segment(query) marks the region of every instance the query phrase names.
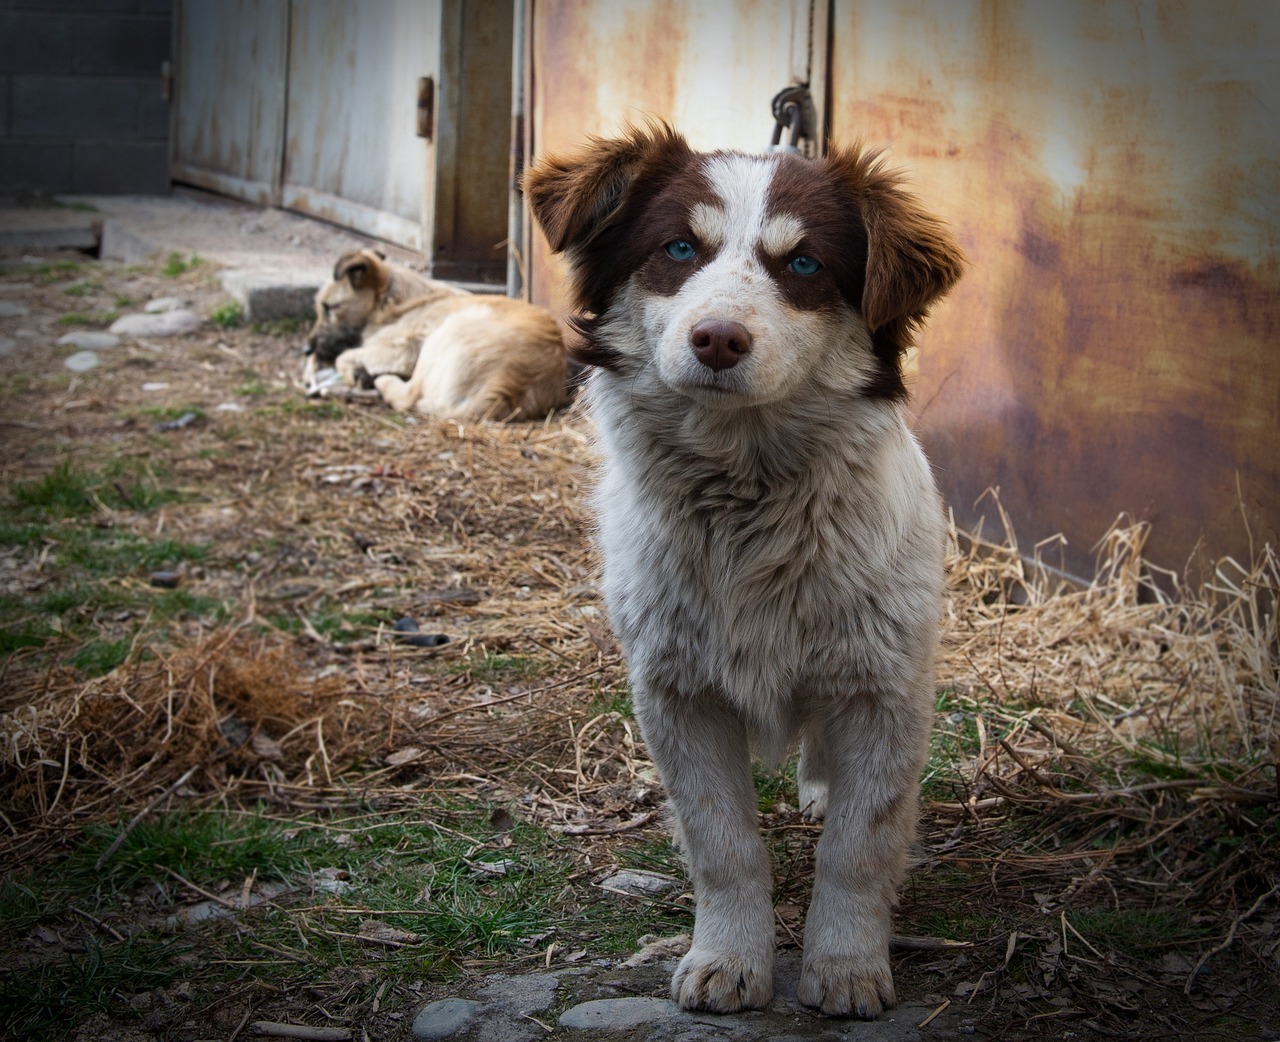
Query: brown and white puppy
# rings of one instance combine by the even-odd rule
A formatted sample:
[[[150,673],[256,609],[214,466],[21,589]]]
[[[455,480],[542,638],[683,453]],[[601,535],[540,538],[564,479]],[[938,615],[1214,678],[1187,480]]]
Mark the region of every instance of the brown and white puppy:
[[[344,382],[351,387],[375,387],[384,400],[400,411],[414,410],[437,416],[463,419],[536,420],[566,402],[567,357],[558,324],[547,310],[501,296],[474,295],[388,261],[371,249],[345,254],[335,265],[334,278],[316,296],[317,319],[306,345],[310,361],[334,366]]]
[[[605,460],[595,497],[606,607],[628,658],[636,712],[674,808],[698,902],[692,946],[673,977],[672,995],[684,1008],[728,1012],[770,1002],[775,932],[770,867],[758,830],[750,750],[777,757],[798,741],[800,801],[812,818],[825,817],[805,938],[799,998],[829,1014],[873,1017],[895,1002],[889,959],[890,917],[916,823],[918,786],[934,704],[934,658],[942,611],[945,525],[931,471],[904,418],[901,358],[928,309],[960,276],[964,258],[948,230],[925,212],[870,152],[840,149],[825,159],[693,152],[679,134],[661,124],[536,163],[524,178],[529,202],[552,247],[568,257],[581,344],[576,357],[595,368],[585,390]]]

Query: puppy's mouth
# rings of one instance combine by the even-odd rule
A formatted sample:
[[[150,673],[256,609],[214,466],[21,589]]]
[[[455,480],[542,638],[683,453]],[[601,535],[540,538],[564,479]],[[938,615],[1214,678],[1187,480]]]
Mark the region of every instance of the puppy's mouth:
[[[679,384],[677,389],[686,395],[696,400],[725,401],[742,397],[747,393],[740,385],[741,381],[724,374],[718,374],[708,370],[700,373],[689,374]]]

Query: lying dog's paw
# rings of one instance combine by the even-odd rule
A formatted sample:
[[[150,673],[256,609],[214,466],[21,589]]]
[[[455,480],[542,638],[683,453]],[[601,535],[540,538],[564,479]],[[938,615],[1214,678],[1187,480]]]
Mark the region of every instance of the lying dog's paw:
[[[672,979],[671,993],[674,1001],[686,1010],[730,1013],[745,1009],[761,1009],[768,1005],[772,997],[772,956],[753,958],[734,952],[717,952],[694,948],[684,957]]]
[[[812,959],[805,956],[797,993],[801,1002],[831,1016],[854,1016],[865,1019],[873,1019],[896,1004],[896,1000],[890,967],[886,958],[870,960],[836,956],[817,956]]]

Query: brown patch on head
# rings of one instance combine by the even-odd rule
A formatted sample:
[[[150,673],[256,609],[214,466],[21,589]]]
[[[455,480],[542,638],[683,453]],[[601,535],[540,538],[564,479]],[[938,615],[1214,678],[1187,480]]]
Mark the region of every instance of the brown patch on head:
[[[931,305],[952,288],[963,272],[966,259],[947,226],[923,208],[902,186],[902,175],[884,168],[878,153],[855,149],[835,151],[825,162],[830,172],[843,181],[857,202],[866,231],[868,247],[866,278],[861,305],[864,320],[873,332],[888,331],[901,350],[909,346],[912,329],[924,320]]]
[[[767,211],[770,218],[787,216],[795,218],[802,233],[787,249],[771,254],[762,245],[758,256],[791,306],[805,310],[823,310],[843,303],[861,312],[868,256],[867,233],[857,201],[840,178],[833,176],[826,164],[782,154],[774,159],[775,166],[770,183]],[[788,264],[798,255],[813,257],[823,266],[811,276],[798,275],[788,269]]]
[[[695,202],[711,200],[710,190],[695,169],[701,161],[682,136],[665,124],[656,123],[646,128],[632,128],[619,139],[594,139],[581,151],[572,155],[544,157],[527,170],[523,181],[533,214],[556,252],[566,252],[571,266],[571,289],[574,306],[584,313],[569,322],[584,338],[584,344],[574,349],[574,357],[585,364],[615,366],[619,357],[598,339],[599,318],[606,313],[619,286],[651,260],[655,265],[647,274],[657,291],[671,292],[688,272],[667,268],[655,254],[666,242],[689,235],[689,212]],[[693,175],[685,180],[690,190],[673,187],[681,174]]]
[[[828,306],[836,292],[861,314],[872,336],[873,349],[882,366],[882,377],[870,393],[901,398],[906,392],[901,373],[901,356],[912,343],[914,330],[927,315],[930,306],[953,286],[963,271],[964,257],[947,227],[923,209],[902,186],[900,174],[885,169],[877,152],[856,148],[836,151],[820,162],[781,156],[770,187],[769,213],[794,215],[806,229],[798,245],[785,256],[761,258],[792,305],[810,310]],[[808,278],[795,276],[785,266],[797,254],[812,255],[824,268]]]

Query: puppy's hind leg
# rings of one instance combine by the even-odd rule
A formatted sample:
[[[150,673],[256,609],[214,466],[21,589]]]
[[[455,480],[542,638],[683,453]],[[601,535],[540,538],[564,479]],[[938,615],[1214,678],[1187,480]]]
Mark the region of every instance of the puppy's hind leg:
[[[802,742],[797,774],[798,790],[800,809],[808,821],[821,821],[826,815],[829,792],[829,754],[824,733],[820,723],[814,723],[810,727]]]
[[[685,1009],[729,1012],[766,1006],[771,998],[775,928],[768,857],[758,830],[756,796],[751,774],[747,734],[739,718],[710,693],[689,697],[673,691],[656,691],[636,683],[636,708],[646,740],[674,806],[695,891],[696,915],[692,945],[672,979],[672,998]]]

